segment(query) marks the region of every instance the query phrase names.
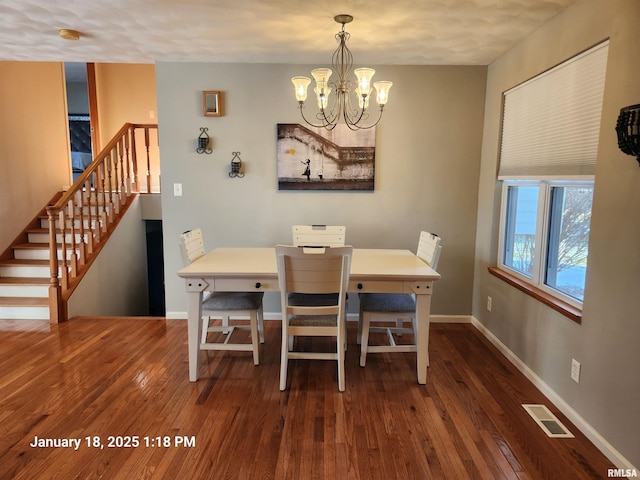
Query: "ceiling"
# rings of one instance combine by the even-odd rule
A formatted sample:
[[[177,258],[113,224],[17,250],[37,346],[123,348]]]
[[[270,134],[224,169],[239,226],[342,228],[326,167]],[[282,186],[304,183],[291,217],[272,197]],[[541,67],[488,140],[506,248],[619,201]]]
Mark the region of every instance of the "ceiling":
[[[244,63],[281,63],[328,64],[336,43],[333,37],[341,27],[332,19],[337,13],[349,13],[355,20],[345,28],[352,35],[349,44],[357,64],[420,65],[487,65],[576,0],[326,0],[322,2],[301,0],[0,0],[0,60],[153,63],[157,61],[190,61]],[[79,41],[64,40],[57,35],[60,28],[74,29],[82,33]]]

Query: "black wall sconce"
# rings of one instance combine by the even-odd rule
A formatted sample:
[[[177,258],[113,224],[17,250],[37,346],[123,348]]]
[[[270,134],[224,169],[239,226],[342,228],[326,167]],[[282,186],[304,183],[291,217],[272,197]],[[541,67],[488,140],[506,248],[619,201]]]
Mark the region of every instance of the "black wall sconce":
[[[233,156],[231,163],[231,170],[229,173],[229,177],[234,178],[234,177],[243,178],[245,173],[241,171],[242,163],[241,159],[239,158],[240,152],[232,152]]]
[[[211,154],[212,150],[210,147],[210,138],[207,132],[209,128],[205,127],[200,128],[201,133],[198,138],[198,147],[196,150],[198,154],[204,154],[202,153]]]
[[[616,130],[618,139],[618,145],[621,151],[629,155],[635,156],[640,166],[640,103],[622,108],[619,115],[616,126]]]

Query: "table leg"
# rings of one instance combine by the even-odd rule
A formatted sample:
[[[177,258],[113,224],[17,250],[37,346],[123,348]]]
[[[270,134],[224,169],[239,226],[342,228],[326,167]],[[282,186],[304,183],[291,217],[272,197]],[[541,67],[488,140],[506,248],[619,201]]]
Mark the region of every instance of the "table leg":
[[[428,346],[429,338],[430,316],[431,290],[431,286],[428,287],[427,292],[416,295],[416,306],[417,350],[417,375],[419,384],[426,384],[427,376],[427,368],[429,364],[429,357]]]
[[[200,342],[202,326],[202,302],[203,296],[202,291],[187,291],[188,320],[188,342],[189,364],[189,381],[194,382],[198,380],[199,364]]]

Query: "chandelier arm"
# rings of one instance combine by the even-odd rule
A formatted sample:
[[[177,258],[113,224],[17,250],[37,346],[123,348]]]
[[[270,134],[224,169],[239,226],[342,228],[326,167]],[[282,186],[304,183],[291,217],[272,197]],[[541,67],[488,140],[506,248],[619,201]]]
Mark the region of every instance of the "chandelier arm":
[[[359,130],[363,130],[375,127],[380,121],[382,117],[383,111],[384,106],[381,106],[379,115],[375,123],[369,125],[363,126],[358,124],[357,122],[355,123],[346,122],[347,125],[350,130],[355,131]]]
[[[334,125],[338,123],[340,110],[338,102],[341,97],[338,96],[334,103],[329,111],[328,117],[325,108],[321,108],[319,113],[318,111],[316,117],[327,125]],[[336,114],[336,106],[338,106],[337,112]]]
[[[300,101],[299,107],[303,120],[309,125],[316,128],[324,128],[328,130],[332,130],[336,127],[338,123],[337,121],[333,123],[326,121],[321,117],[319,112],[316,117],[323,122],[320,124],[315,124],[308,120],[304,114],[303,107],[304,103]]]
[[[343,116],[345,123],[353,125],[357,127],[358,123],[365,117],[365,113],[366,109],[364,106],[360,109],[351,108],[350,103],[349,106],[344,108],[343,112]],[[354,113],[358,118],[354,120]]]
[[[327,128],[327,127],[324,123],[322,124],[315,124],[308,120],[304,114],[304,109],[303,111],[304,103],[305,102],[299,102],[299,109],[302,117],[305,122],[311,126],[318,128]]]
[[[354,130],[360,129],[359,124],[362,120],[367,120],[369,116],[367,112],[367,108],[365,106],[365,99],[362,100],[362,107],[357,107],[359,108],[352,107],[350,97],[346,96],[346,102],[343,109],[343,117],[346,124],[354,126]],[[378,122],[380,120],[378,117]]]

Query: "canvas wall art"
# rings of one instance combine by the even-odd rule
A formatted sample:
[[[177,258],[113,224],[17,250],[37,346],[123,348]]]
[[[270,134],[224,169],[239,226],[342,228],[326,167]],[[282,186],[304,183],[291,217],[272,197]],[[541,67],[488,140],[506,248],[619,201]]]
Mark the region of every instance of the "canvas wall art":
[[[353,131],[343,124],[337,125],[335,129],[329,130],[297,124],[277,124],[277,170],[279,190],[360,190],[370,191],[374,189],[375,158],[375,128]]]

